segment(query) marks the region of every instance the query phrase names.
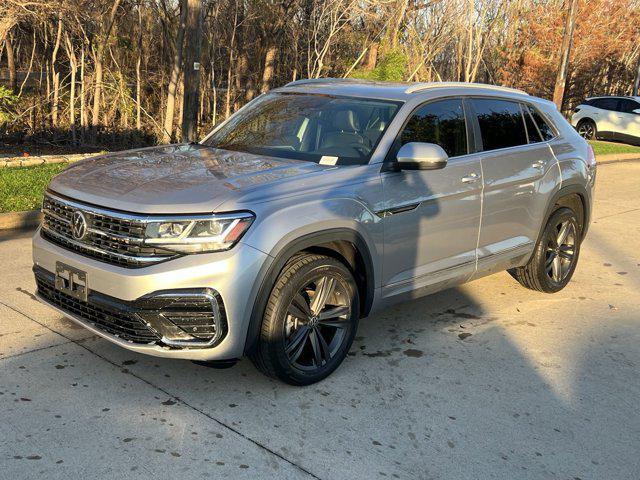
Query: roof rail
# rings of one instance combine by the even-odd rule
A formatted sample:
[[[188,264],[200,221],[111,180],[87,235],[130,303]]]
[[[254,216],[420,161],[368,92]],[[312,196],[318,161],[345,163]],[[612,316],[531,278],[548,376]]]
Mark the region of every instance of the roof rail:
[[[296,80],[288,83],[284,86],[287,87],[296,85],[313,84],[333,83],[348,82],[362,82],[362,80],[354,78],[337,78],[328,77],[324,78],[309,78]]]
[[[423,83],[417,83],[408,87],[404,92],[408,94],[435,88],[454,88],[459,87],[470,88],[485,89],[529,95],[527,92],[512,88],[486,84],[463,82],[425,82]]]

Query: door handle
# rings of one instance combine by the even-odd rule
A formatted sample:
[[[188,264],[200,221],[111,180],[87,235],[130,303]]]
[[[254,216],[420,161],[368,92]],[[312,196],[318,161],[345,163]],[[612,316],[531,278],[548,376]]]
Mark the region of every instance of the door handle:
[[[543,161],[537,161],[532,164],[533,169],[534,168],[543,170],[545,167],[547,162]]]
[[[479,178],[479,176],[477,173],[473,172],[467,176],[461,178],[462,183],[472,183],[476,182]]]

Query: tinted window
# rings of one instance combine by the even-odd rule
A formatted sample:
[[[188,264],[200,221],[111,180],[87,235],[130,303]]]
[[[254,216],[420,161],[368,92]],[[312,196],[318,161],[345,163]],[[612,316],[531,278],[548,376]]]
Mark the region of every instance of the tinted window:
[[[541,142],[542,138],[537,127],[532,118],[530,114],[526,109],[523,105],[523,114],[525,119],[525,123],[528,137],[529,144],[534,143]]]
[[[638,102],[628,99],[621,99],[619,105],[619,111],[625,113],[633,113],[634,110],[639,109],[640,109],[640,105]]]
[[[402,145],[412,142],[418,142],[433,143],[441,146],[450,157],[467,154],[467,143],[466,130],[463,106],[461,99],[451,99],[430,103],[422,107],[412,115],[401,134],[395,149],[396,153]]]
[[[527,138],[524,123],[519,104],[513,102],[495,99],[471,99],[473,106],[478,119],[482,138],[483,148],[485,151],[527,144]]]
[[[555,133],[549,124],[535,108],[529,105],[529,111],[535,122],[542,136],[543,141],[547,141],[555,137]]]
[[[601,109],[614,111],[617,110],[618,99],[614,98],[601,98],[593,100],[593,106]]]

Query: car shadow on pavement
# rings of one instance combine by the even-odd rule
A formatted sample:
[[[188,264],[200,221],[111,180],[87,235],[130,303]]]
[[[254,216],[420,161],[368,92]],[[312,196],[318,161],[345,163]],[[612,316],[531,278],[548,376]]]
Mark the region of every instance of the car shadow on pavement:
[[[322,478],[371,478],[380,472],[401,478],[628,478],[635,467],[638,425],[636,407],[628,400],[639,395],[638,386],[627,383],[639,360],[623,352],[632,340],[633,318],[621,317],[606,330],[582,332],[577,341],[572,328],[536,328],[536,315],[519,320],[484,310],[465,286],[386,309],[361,322],[356,341],[344,365],[325,381],[306,388],[292,387],[260,375],[246,359],[229,370],[215,370],[184,361],[155,358],[129,352],[95,336],[49,349],[38,368],[31,368],[28,357],[20,356],[4,360],[2,409],[13,418],[26,414],[43,419],[50,431],[39,431],[36,444],[59,443],[62,457],[84,447],[83,460],[91,462],[91,453],[103,449],[100,435],[76,438],[77,425],[88,422],[119,436],[108,451],[127,438],[136,438],[136,445],[126,444],[136,458],[154,449],[170,449],[189,459],[200,448],[169,432],[194,432],[207,438],[217,435],[239,436],[284,456]],[[135,423],[128,415],[113,415],[117,411],[134,411],[143,416]],[[4,450],[12,455],[24,455],[19,445],[5,445]],[[165,447],[158,448],[158,425],[166,430]],[[29,402],[13,401],[28,397]]]

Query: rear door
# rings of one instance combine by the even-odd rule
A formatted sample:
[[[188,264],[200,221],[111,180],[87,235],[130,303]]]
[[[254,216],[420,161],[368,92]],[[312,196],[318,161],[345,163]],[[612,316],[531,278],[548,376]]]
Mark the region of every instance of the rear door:
[[[475,269],[477,241],[480,221],[482,182],[479,154],[470,153],[472,133],[467,131],[464,103],[459,97],[428,102],[413,112],[390,149],[387,160],[393,159],[401,146],[412,141],[439,144],[449,155],[448,165],[439,170],[385,171],[381,173],[383,186],[385,210],[376,213],[383,218],[384,234],[383,297],[389,298],[404,294],[416,296],[449,282],[453,283],[469,278]]]
[[[555,132],[536,109],[514,100],[482,97],[469,99],[481,142],[484,185],[482,219],[478,244],[478,270],[483,269],[490,265],[500,264],[500,259],[510,259],[531,251],[537,239],[541,222],[550,196],[560,183],[557,161],[546,141],[555,136]],[[538,118],[539,128],[533,116]]]
[[[618,106],[618,114],[620,122],[620,128],[619,133],[621,134],[621,138],[624,139],[624,136],[631,136],[640,138],[640,114],[634,112],[640,108],[640,103],[630,99],[620,99]]]
[[[604,136],[615,137],[615,133],[619,132],[621,128],[621,123],[619,118],[618,105],[619,99],[614,97],[605,97],[596,99],[593,101],[594,111],[593,113],[598,133]]]

